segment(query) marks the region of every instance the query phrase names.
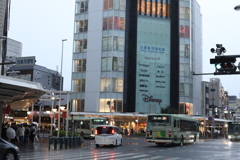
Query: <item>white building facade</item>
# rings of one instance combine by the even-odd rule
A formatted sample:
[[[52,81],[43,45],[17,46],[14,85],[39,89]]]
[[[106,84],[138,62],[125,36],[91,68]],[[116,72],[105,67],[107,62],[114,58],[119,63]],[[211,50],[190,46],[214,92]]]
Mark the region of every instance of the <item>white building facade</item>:
[[[202,110],[201,106],[201,76],[194,77],[191,73],[202,73],[202,24],[200,11],[200,7],[195,0],[182,0],[178,1],[164,0],[141,1],[137,0],[128,1],[124,0],[76,0],[73,59],[71,99],[72,99],[72,110],[76,112],[121,112],[160,113],[162,108],[169,106],[173,107],[181,113],[194,114],[201,114]],[[155,99],[147,103],[146,99],[143,95],[151,96]],[[136,10],[132,12],[128,10],[132,5]],[[130,20],[132,16],[136,23]],[[135,48],[134,52],[131,51],[131,47]],[[159,56],[163,61],[158,61]],[[160,34],[159,38],[154,34]],[[149,66],[152,68],[143,69]],[[163,66],[157,69],[156,66]],[[134,33],[130,31],[134,29]],[[136,39],[131,40],[132,37]],[[163,78],[159,80],[156,78]]]

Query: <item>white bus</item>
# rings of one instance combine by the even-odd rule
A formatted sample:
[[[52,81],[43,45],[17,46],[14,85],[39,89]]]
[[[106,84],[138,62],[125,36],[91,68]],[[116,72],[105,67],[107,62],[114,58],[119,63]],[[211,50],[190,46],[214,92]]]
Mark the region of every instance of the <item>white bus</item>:
[[[227,139],[229,139],[231,141],[239,141],[240,139],[240,122],[233,121],[235,122],[229,122],[228,125],[228,130]]]
[[[95,130],[96,126],[101,125],[107,125],[106,122],[107,121],[106,118],[98,117],[74,117],[74,124],[76,132],[85,138],[94,138],[95,134]]]
[[[199,127],[198,120],[188,115],[176,114],[158,114],[154,115],[148,115],[147,118],[146,140],[148,142],[155,143],[160,146],[160,145],[167,144],[180,144],[181,146],[185,143],[194,143],[199,140]]]

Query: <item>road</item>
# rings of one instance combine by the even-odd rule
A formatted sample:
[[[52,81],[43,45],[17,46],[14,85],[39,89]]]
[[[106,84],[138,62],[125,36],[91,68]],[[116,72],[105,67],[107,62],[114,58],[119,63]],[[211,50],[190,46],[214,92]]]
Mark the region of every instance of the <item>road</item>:
[[[240,142],[230,142],[224,139],[201,139],[195,144],[186,145],[182,146],[165,146],[159,147],[152,143],[146,143],[144,137],[123,137],[123,145],[118,147],[102,146],[98,148],[95,147],[94,140],[85,140],[85,146],[81,148],[66,149],[60,150],[51,151],[45,150],[31,152],[31,151],[21,153],[21,159],[35,159],[33,160],[42,159],[47,159],[60,160],[67,159],[75,160],[79,159],[90,160],[130,160],[134,159],[139,160],[194,160],[235,160],[239,159],[240,155],[239,149],[240,147]]]

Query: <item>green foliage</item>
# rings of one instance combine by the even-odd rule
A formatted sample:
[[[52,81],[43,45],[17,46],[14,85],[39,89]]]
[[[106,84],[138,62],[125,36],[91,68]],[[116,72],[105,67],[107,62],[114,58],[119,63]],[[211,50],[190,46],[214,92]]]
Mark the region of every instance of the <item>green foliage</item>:
[[[62,130],[60,130],[59,133],[59,137],[65,137],[66,133],[66,131]],[[57,136],[57,132],[59,131],[55,130],[53,132],[53,136]],[[67,136],[70,137],[72,136],[72,132],[70,131],[69,130]],[[74,137],[80,137],[80,135],[75,132],[74,135]]]
[[[169,106],[168,106],[164,108],[161,108],[161,113],[164,114],[178,114],[178,110],[176,110],[176,109]]]

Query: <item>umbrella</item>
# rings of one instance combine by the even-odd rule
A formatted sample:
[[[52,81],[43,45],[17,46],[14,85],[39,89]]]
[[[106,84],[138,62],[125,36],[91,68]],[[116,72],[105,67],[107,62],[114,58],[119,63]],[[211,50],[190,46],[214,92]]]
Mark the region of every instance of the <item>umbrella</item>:
[[[38,125],[38,123],[36,122],[32,122],[32,124]]]
[[[56,124],[52,124],[53,127],[56,127]]]
[[[6,134],[9,139],[14,139],[16,135],[16,133],[14,129],[10,127],[6,130]]]

